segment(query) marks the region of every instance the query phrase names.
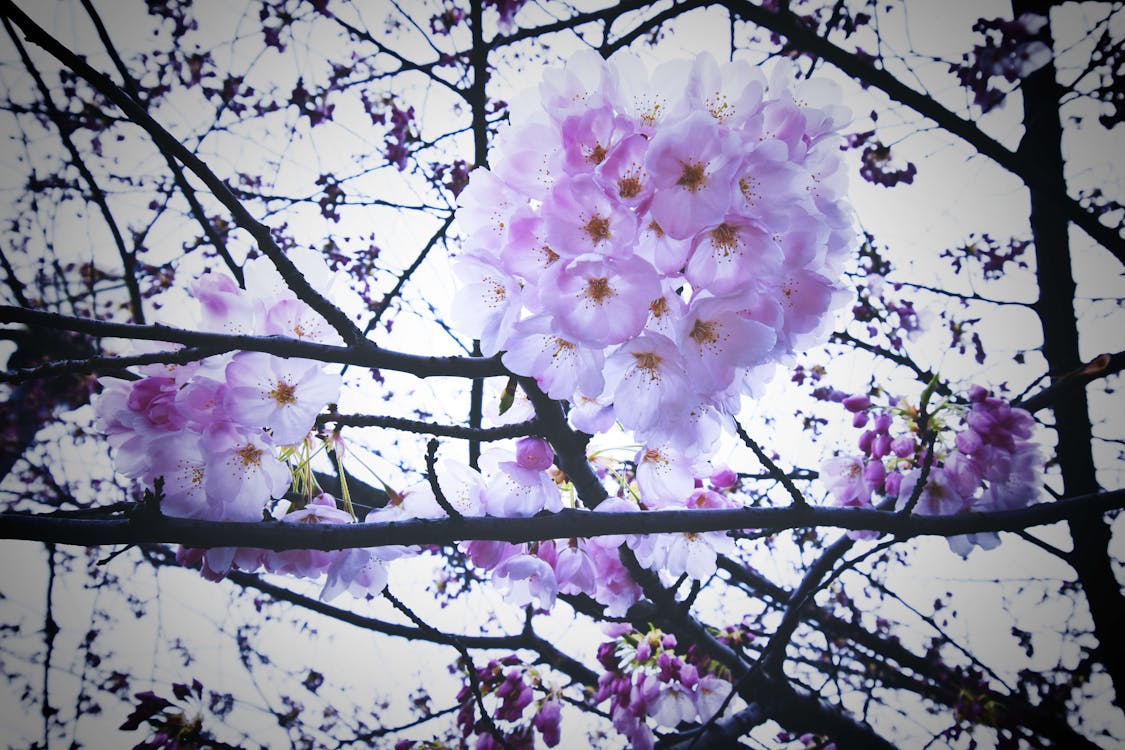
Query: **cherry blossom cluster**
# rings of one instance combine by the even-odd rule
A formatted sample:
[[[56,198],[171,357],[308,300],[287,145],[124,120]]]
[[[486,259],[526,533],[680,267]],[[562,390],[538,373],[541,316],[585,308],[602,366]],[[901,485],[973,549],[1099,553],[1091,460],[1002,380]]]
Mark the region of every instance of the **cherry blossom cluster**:
[[[615,729],[629,740],[630,747],[651,750],[656,742],[649,718],[659,726],[674,728],[684,721],[706,722],[718,712],[732,687],[728,679],[719,676],[715,663],[692,648],[685,657],[675,653],[676,637],[654,628],[646,633],[633,632],[626,626],[610,626],[614,639],[600,645],[597,656],[605,671],[599,678],[598,687],[593,699],[595,703],[610,700],[609,710]]]
[[[506,601],[521,607],[534,601],[543,609],[552,609],[559,593],[587,595],[606,606],[610,616],[622,616],[643,594],[620,559],[619,548],[623,544],[630,548],[640,564],[673,581],[683,575],[695,580],[705,580],[715,573],[718,555],[734,552],[735,541],[724,531],[713,532],[622,535],[563,539],[517,544],[502,541],[472,540],[460,545],[475,567],[491,572],[491,582],[504,592]],[[519,439],[514,450],[498,446],[481,455],[479,473],[462,463],[444,458],[435,464],[438,486],[451,508],[465,516],[529,517],[543,511],[554,512],[575,504],[558,486],[565,479],[553,465],[554,455],[548,443],[538,436]],[[730,492],[737,484],[738,476],[728,469],[712,472],[706,487],[702,477],[709,473],[708,464],[666,448],[641,450],[635,457],[636,470],[613,475],[620,493],[601,502],[593,513],[676,510],[735,507],[737,502]],[[435,519],[447,517],[429,482],[421,482],[394,497],[387,507],[369,513],[367,521],[398,521],[416,518]]]
[[[856,240],[841,154],[839,129],[849,116],[831,82],[795,79],[790,68],[779,64],[770,80],[745,61],[720,66],[708,53],[659,68],[650,76],[636,55],[623,51],[606,62],[592,52],[573,57],[562,70],[547,72],[537,94],[511,108],[511,125],[498,135],[492,168],[475,170],[460,198],[458,219],[466,240],[455,269],[462,282],[453,304],[453,319],[460,330],[479,339],[485,356],[503,352],[503,363],[514,373],[533,377],[550,397],[571,401],[574,426],[594,432],[618,421],[647,444],[670,444],[702,454],[711,446],[726,415],[737,411],[741,394],[752,394],[773,363],[821,339],[837,295],[841,262]]]
[[[462,705],[456,720],[465,741],[474,735],[477,739],[475,745],[476,750],[498,750],[503,746],[498,743],[493,733],[494,727],[512,750],[534,750],[536,732],[547,747],[557,747],[561,738],[561,699],[559,690],[546,686],[538,669],[526,667],[515,654],[492,660],[486,665],[475,670],[476,687],[484,698],[495,702],[497,708],[489,713],[493,719],[492,726],[482,717],[478,718],[472,683],[465,684],[456,697]],[[396,750],[403,750],[415,746],[413,740],[396,743]],[[533,710],[530,720],[524,720],[528,708]],[[536,692],[543,694],[537,699]]]
[[[258,521],[268,516],[285,522],[336,524],[354,522],[349,507],[339,508],[336,499],[315,489],[308,463],[320,440],[313,430],[317,413],[339,398],[342,378],[317,361],[283,358],[257,352],[238,352],[177,366],[154,365],[141,368],[139,380],[101,378],[102,391],[93,402],[101,430],[108,436],[118,471],[149,486],[160,486],[160,512],[175,517],[227,521]],[[290,291],[269,260],[261,257],[246,264],[246,289],[242,289],[227,275],[207,273],[195,281],[190,292],[200,305],[203,329],[235,334],[280,335],[323,343],[341,343],[338,336],[319,315]],[[200,568],[204,576],[217,580],[233,568],[284,573],[313,578],[327,575],[323,596],[330,598],[345,590],[378,593],[387,581],[383,561],[394,553],[359,549],[336,552],[301,550],[280,552],[230,547],[205,550],[184,549],[178,554],[182,563]],[[331,274],[318,256],[302,258],[305,273],[325,289]],[[298,500],[280,500],[292,489]]]
[[[1037,445],[1031,439],[1035,423],[1031,414],[991,395],[985,388],[973,385],[968,392],[967,405],[944,402],[928,415],[925,427],[937,433],[932,452],[924,444],[920,410],[901,399],[887,407],[875,406],[867,395],[844,397],[842,405],[853,414],[853,426],[864,429],[858,440],[859,454],[831,458],[821,466],[821,476],[836,506],[871,507],[876,496],[894,499],[898,508],[905,508],[914,496],[925,465],[930,467],[912,512],[928,515],[948,515],[972,511],[1013,510],[1028,506],[1037,495],[1042,482],[1043,459]],[[966,557],[974,545],[990,550],[1000,542],[996,533],[977,533],[948,538],[952,550]],[[870,532],[853,532],[853,536],[868,537]]]

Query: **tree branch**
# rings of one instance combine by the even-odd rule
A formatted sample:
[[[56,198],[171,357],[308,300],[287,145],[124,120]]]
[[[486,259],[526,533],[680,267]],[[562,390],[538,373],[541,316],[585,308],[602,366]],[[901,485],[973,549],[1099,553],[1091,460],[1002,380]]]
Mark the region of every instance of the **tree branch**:
[[[399,545],[449,544],[470,540],[494,540],[518,543],[573,537],[662,533],[696,533],[746,528],[774,530],[816,527],[879,531],[903,538],[928,535],[945,536],[986,532],[1015,531],[1069,519],[1076,514],[1103,513],[1125,509],[1125,490],[1114,490],[1033,505],[1022,509],[946,516],[904,516],[899,513],[864,508],[802,507],[676,510],[604,513],[573,509],[527,518],[475,517],[451,520],[414,520],[397,522],[332,525],[293,524],[278,522],[222,522],[145,515],[97,519],[56,514],[49,516],[12,512],[0,514],[0,538],[21,539],[86,546],[162,542],[202,548],[236,546],[272,549],[337,549]]]
[[[259,351],[283,357],[297,357],[321,361],[406,372],[422,378],[436,376],[479,378],[508,374],[497,357],[490,358],[421,356],[386,350],[364,340],[347,347],[334,346],[278,336],[231,335],[197,331],[161,325],[144,326],[72,317],[11,306],[0,306],[0,323],[16,323],[84,333],[97,336],[170,342],[192,347],[211,349],[216,353],[239,351]],[[102,359],[102,364],[109,365],[115,362],[113,358]]]

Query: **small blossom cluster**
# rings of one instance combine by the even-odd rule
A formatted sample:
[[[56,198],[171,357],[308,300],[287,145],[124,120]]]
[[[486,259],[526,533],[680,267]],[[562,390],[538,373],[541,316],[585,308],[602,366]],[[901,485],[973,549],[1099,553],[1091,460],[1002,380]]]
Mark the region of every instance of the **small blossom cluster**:
[[[506,601],[521,607],[535,600],[542,609],[552,609],[559,593],[587,595],[605,605],[610,616],[623,616],[642,592],[621,561],[619,548],[623,543],[633,551],[639,563],[673,581],[683,575],[703,581],[715,573],[718,554],[734,553],[735,541],[723,531],[568,538],[519,544],[488,540],[472,540],[460,545],[475,567],[490,572],[492,583],[504,592]],[[529,517],[543,511],[556,512],[569,504],[558,484],[566,480],[553,465],[554,455],[548,443],[538,436],[519,439],[514,452],[497,446],[480,456],[480,473],[459,462],[442,458],[435,466],[439,488],[451,508],[465,516]],[[737,507],[730,492],[737,484],[738,476],[727,468],[713,473],[707,488],[700,477],[708,465],[666,448],[641,450],[635,458],[636,471],[617,474],[620,493],[603,501],[593,512],[603,513]],[[434,519],[447,517],[428,482],[422,482],[397,495],[386,508],[373,511],[366,520],[397,521],[415,518]]]
[[[466,743],[471,736],[476,736],[475,750],[499,750],[502,746],[493,734],[493,727],[512,750],[534,750],[536,732],[542,739],[542,743],[548,747],[557,747],[561,738],[561,699],[559,691],[546,687],[538,670],[524,666],[518,656],[511,655],[498,659],[491,660],[488,664],[475,670],[476,686],[483,698],[492,697],[497,707],[491,713],[493,720],[492,727],[483,717],[477,718],[477,706],[471,683],[464,684],[456,698],[461,704],[456,721]],[[534,711],[529,721],[525,721],[524,716],[529,706]],[[395,747],[412,747],[413,743],[401,743]],[[537,699],[536,691],[544,694]]]
[[[182,547],[177,553],[177,562],[186,567],[198,568],[204,577],[213,581],[221,580],[233,569],[249,572],[262,571],[310,579],[326,578],[320,595],[323,600],[330,601],[345,591],[359,598],[379,594],[388,582],[388,561],[409,553],[408,549],[397,547],[365,548],[337,550],[293,550],[277,551],[245,547],[227,547],[204,549]],[[301,507],[292,510],[288,500],[280,501],[273,510],[273,517],[280,522],[310,524],[345,524],[355,522],[352,514],[338,507],[336,498],[321,492]]]
[[[454,300],[452,318],[460,331],[479,339],[485,356],[503,351],[503,363],[514,373],[533,377],[550,397],[571,401],[574,426],[593,432],[619,421],[646,443],[669,443],[700,453],[710,448],[724,419],[765,375],[767,365],[819,339],[837,295],[840,264],[855,239],[838,134],[847,116],[832,83],[795,80],[789,67],[779,66],[770,80],[744,61],[721,66],[708,54],[657,69],[651,78],[637,56],[623,51],[607,62],[591,52],[573,57],[563,70],[548,72],[534,100],[512,106],[511,126],[498,135],[492,170],[476,169],[460,198],[458,220],[465,234],[465,251],[454,266],[462,284]]]
[[[872,507],[875,495],[895,499],[897,507],[904,509],[914,495],[926,463],[930,468],[913,512],[928,515],[948,515],[972,511],[1013,510],[1027,506],[1035,498],[1042,481],[1043,462],[1038,446],[1030,440],[1035,424],[1031,414],[989,394],[983,387],[973,385],[968,392],[967,406],[946,402],[935,408],[927,419],[927,428],[938,433],[931,453],[924,444],[920,410],[901,400],[886,409],[873,405],[869,397],[861,395],[845,397],[841,403],[853,416],[853,426],[864,429],[858,440],[859,455],[832,457],[821,466],[821,476],[836,506]],[[951,549],[966,558],[974,545],[990,550],[1000,542],[995,533],[977,533],[948,538]],[[870,532],[853,532],[853,536],[868,537]]]
[[[730,680],[718,675],[714,662],[690,649],[686,657],[676,654],[676,637],[654,628],[646,633],[618,629],[611,632],[616,638],[599,646],[598,659],[605,670],[599,678],[594,703],[610,700],[609,712],[615,729],[629,740],[630,747],[651,750],[656,742],[649,718],[661,726],[673,728],[685,721],[706,722],[718,712],[732,687]]]
[[[588,539],[550,540],[521,544],[487,540],[466,541],[460,545],[475,567],[490,572],[492,583],[504,593],[506,601],[520,607],[536,601],[542,609],[552,609],[559,593],[585,593],[608,605],[612,613],[623,614],[640,596],[640,589],[629,576],[616,553],[620,539],[603,537]],[[515,452],[499,446],[482,453],[479,472],[462,463],[443,458],[435,466],[439,489],[451,508],[465,516],[529,517],[543,511],[556,512],[564,508],[564,498],[559,486],[561,475],[553,466],[554,454],[546,440],[529,436],[518,441]],[[367,520],[396,521],[418,518],[435,519],[447,517],[429,482],[422,482],[395,496],[387,507],[372,512]]]
[[[114,450],[115,466],[124,475],[161,488],[160,511],[168,516],[221,521],[258,521],[268,516],[285,522],[340,524],[354,521],[349,511],[338,508],[335,498],[314,492],[312,484],[305,481],[303,505],[272,504],[294,487],[294,473],[307,475],[307,463],[317,441],[313,430],[318,412],[339,398],[342,378],[317,361],[282,358],[258,352],[238,352],[177,366],[154,365],[141,368],[139,380],[101,378],[102,391],[93,401],[99,425]],[[190,290],[201,307],[203,329],[234,334],[277,335],[323,343],[339,343],[339,337],[320,316],[290,291],[268,259],[260,258],[246,263],[246,289],[239,288],[231,277],[211,272],[198,278]],[[386,581],[381,558],[368,549],[331,552],[300,550],[281,552],[239,548],[216,548],[207,550],[183,549],[179,554],[181,563],[200,568],[204,576],[218,580],[234,567],[246,570],[263,569],[308,577],[329,576],[323,595],[329,598],[347,589],[379,592]],[[305,259],[305,272],[326,289],[330,273],[319,256]]]

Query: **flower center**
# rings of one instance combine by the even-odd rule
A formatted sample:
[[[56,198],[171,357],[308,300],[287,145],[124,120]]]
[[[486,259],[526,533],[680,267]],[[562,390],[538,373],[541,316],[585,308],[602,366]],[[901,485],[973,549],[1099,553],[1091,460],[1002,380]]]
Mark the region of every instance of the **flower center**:
[[[608,277],[588,279],[585,292],[585,296],[595,302],[600,303],[616,294],[609,285]]]
[[[659,367],[663,360],[660,356],[653,352],[632,353],[637,363],[636,365],[638,369],[648,372],[654,378],[658,373]]]
[[[263,451],[249,442],[234,453],[241,461],[242,465],[245,467],[260,465],[260,459]]]
[[[586,159],[596,165],[601,163],[604,159],[607,153],[607,149],[598,142],[594,147],[587,150]]]
[[[610,223],[608,218],[595,214],[583,228],[594,244],[597,244],[610,238]]]
[[[620,197],[627,199],[633,198],[640,194],[642,187],[640,180],[635,176],[628,176],[620,178],[617,183]]]
[[[649,306],[650,313],[656,318],[662,318],[669,310],[669,306],[666,298],[662,296],[654,300]]]
[[[697,191],[706,184],[706,177],[705,173],[706,165],[702,162],[696,162],[692,163],[682,162],[682,172],[676,183],[679,186],[684,187],[694,194]]]
[[[295,386],[280,380],[268,394],[280,406],[284,406],[296,403],[295,392]]]
[[[719,338],[714,329],[715,325],[714,321],[706,321],[697,319],[694,324],[688,336],[701,346],[717,343]]]
[[[724,222],[710,231],[711,240],[714,247],[722,251],[724,256],[729,255],[732,251],[736,249],[739,243],[738,230],[735,226]]]
[[[551,358],[558,358],[560,355],[569,356],[575,348],[575,344],[574,343],[560,337],[554,337],[555,350]]]

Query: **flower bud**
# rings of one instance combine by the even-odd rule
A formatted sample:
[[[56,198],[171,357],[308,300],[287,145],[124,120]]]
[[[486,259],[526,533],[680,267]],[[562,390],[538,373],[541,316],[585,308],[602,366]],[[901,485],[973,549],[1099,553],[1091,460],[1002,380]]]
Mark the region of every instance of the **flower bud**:
[[[717,489],[728,489],[734,487],[738,481],[738,474],[730,468],[724,468],[711,475],[710,482],[713,487]]]
[[[524,437],[517,442],[516,461],[518,465],[526,469],[541,471],[548,469],[554,462],[554,453],[547,441],[537,437]]]
[[[899,458],[905,458],[913,454],[915,449],[915,444],[913,438],[906,436],[901,436],[892,440],[891,447],[892,452]]]
[[[874,438],[871,455],[876,459],[880,459],[889,454],[891,441],[890,436],[882,432]]]

